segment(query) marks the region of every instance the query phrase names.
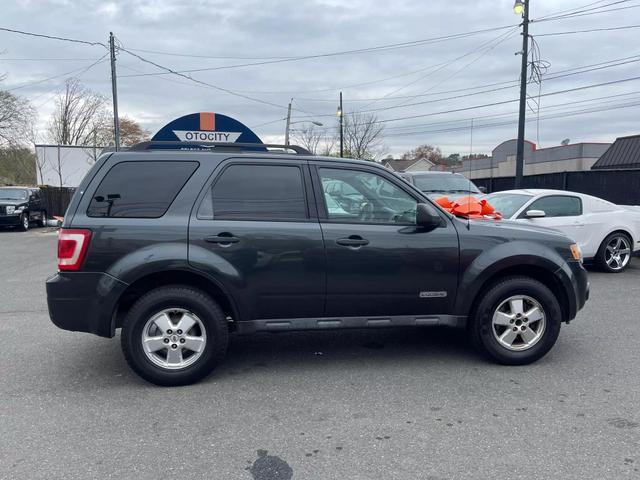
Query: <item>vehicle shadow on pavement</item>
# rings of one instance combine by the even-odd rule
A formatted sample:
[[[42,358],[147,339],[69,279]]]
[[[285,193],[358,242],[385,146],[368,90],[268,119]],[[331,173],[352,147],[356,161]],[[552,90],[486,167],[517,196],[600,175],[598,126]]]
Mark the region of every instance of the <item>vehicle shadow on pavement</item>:
[[[395,329],[324,331],[312,332],[263,333],[252,335],[231,335],[226,359],[202,383],[214,382],[245,376],[250,377],[267,372],[288,375],[313,375],[329,369],[358,372],[364,369],[402,368],[438,366],[485,363],[473,349],[466,337],[464,330],[442,327],[418,328],[407,327]],[[120,350],[120,334],[106,343],[101,339],[79,342],[75,351],[77,355],[76,361],[69,357],[65,360],[64,375],[73,377],[74,383],[85,378],[103,387],[114,387],[132,383],[149,385],[130,370]]]
[[[480,359],[467,340],[465,330],[442,328],[413,328],[393,329],[279,333],[275,334],[265,333],[248,336],[232,336],[225,361],[216,370],[212,378],[222,379],[231,376],[249,375],[268,369],[283,374],[309,374],[326,369],[357,370],[364,368],[378,369],[388,367],[400,368],[406,366],[442,364],[476,362]]]

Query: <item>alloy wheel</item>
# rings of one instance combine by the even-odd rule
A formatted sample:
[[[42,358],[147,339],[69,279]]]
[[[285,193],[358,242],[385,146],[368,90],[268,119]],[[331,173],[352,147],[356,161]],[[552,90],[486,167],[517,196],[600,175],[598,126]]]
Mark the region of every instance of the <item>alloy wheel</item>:
[[[612,238],[605,248],[605,262],[610,269],[615,271],[622,270],[628,264],[631,254],[631,250],[629,241],[623,234]]]
[[[546,315],[540,303],[531,297],[524,295],[515,295],[501,302],[494,312],[492,320],[492,330],[495,338],[501,346],[512,351],[522,351],[533,347],[543,336],[546,326]]]
[[[141,340],[144,353],[151,362],[164,369],[172,370],[183,369],[193,364],[202,356],[207,342],[206,331],[203,323],[197,315],[187,310],[179,308],[168,308],[154,315],[147,321],[142,331]]]

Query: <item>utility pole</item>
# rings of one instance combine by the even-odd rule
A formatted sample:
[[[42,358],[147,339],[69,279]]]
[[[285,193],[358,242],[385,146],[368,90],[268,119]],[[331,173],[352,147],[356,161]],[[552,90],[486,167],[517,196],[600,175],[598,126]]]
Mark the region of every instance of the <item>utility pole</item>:
[[[343,142],[343,115],[344,117],[343,106],[342,93],[340,90],[339,99],[339,104],[338,111],[337,113],[339,118],[340,138],[340,155],[341,159],[344,155]]]
[[[518,131],[516,159],[515,186],[516,189],[522,188],[523,182],[524,158],[525,113],[526,111],[526,89],[528,76],[527,72],[528,66],[528,49],[529,37],[528,33],[529,17],[529,0],[521,0],[523,8],[523,29],[522,33],[523,39],[521,71],[520,88],[519,114]]]
[[[111,70],[112,91],[114,123],[115,151],[118,151],[120,147],[120,137],[119,118],[118,109],[117,86],[116,64],[115,47],[114,36],[112,32],[110,32],[109,41],[110,52]]]
[[[291,100],[288,105],[288,111],[286,119],[285,138],[285,144],[286,146],[290,145],[289,137],[290,137],[291,112],[293,98],[291,98]]]

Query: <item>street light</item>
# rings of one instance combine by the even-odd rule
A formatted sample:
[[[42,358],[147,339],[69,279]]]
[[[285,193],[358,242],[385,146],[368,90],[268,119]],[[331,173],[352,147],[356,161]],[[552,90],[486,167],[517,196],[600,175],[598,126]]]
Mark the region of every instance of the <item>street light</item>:
[[[519,0],[516,0],[514,4],[513,9],[514,13],[518,15],[522,15],[523,14],[525,9],[525,5],[523,1]]]

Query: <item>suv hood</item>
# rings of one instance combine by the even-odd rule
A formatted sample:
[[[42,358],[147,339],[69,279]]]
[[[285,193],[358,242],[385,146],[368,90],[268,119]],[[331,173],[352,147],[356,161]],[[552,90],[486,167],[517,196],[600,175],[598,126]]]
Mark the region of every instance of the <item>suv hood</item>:
[[[450,201],[454,201],[466,196],[472,196],[479,197],[483,193],[467,192],[442,192],[426,191],[422,191],[426,196],[433,200],[437,200],[439,198],[443,197],[447,197]]]
[[[470,224],[485,227],[499,229],[502,235],[508,231],[511,231],[519,237],[526,236],[531,236],[533,239],[541,236],[550,236],[555,237],[556,240],[560,238],[565,239],[570,243],[574,242],[563,233],[556,229],[540,226],[525,224],[516,221],[510,220],[470,220]],[[462,221],[466,222],[466,220],[460,219]]]
[[[28,200],[26,200],[2,199],[0,197],[0,205],[5,206],[15,206],[26,205],[28,204]]]

